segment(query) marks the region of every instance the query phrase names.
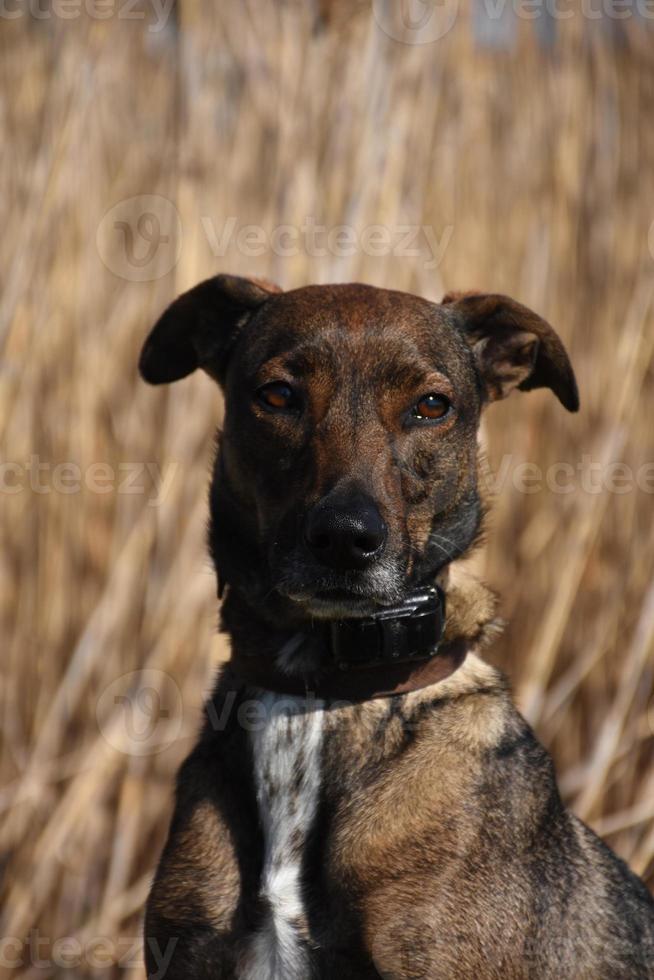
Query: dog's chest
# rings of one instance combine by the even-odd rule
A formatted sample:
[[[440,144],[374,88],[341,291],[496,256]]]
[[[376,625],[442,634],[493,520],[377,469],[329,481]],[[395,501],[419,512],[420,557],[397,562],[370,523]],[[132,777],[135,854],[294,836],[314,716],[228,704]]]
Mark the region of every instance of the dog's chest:
[[[257,801],[264,839],[264,858],[261,882],[261,897],[265,904],[265,921],[249,944],[241,977],[245,980],[305,980],[309,972],[306,915],[303,898],[302,863],[307,840],[316,815],[320,790],[324,714],[322,702],[313,702],[306,711],[303,700],[269,693],[264,696],[265,720],[259,720],[250,735],[253,754]]]

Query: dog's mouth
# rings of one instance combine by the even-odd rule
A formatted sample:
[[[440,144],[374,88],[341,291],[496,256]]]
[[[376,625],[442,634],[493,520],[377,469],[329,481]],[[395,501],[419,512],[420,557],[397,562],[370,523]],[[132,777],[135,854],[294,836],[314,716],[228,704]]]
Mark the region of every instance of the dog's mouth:
[[[370,569],[337,571],[306,562],[292,554],[272,569],[277,592],[293,603],[305,617],[320,619],[343,619],[373,615],[385,606],[394,605],[404,594],[407,587],[406,572],[399,557],[387,557],[378,561]]]
[[[298,596],[296,600],[300,603],[308,614],[315,618],[338,619],[352,618],[370,616],[383,605],[372,597],[356,593],[344,588],[334,588],[318,591],[311,595]]]
[[[357,585],[347,586],[326,584],[310,587],[283,587],[278,590],[294,603],[299,606],[304,614],[311,618],[324,619],[342,619],[364,617],[372,615],[384,607],[393,604],[399,598],[399,591],[395,589],[381,589]]]

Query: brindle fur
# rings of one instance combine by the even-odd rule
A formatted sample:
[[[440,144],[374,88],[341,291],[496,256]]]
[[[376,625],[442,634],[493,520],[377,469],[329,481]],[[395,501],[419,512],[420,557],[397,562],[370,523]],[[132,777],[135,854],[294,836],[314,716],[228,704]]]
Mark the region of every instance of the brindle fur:
[[[441,306],[409,295],[362,286],[322,286],[282,293],[265,283],[219,276],[184,295],[163,315],[145,346],[140,367],[149,382],[171,381],[203,366],[226,391],[226,417],[212,481],[210,546],[220,580],[228,586],[222,622],[238,650],[274,655],[310,616],[330,613],[311,597],[322,588],[346,587],[361,605],[396,601],[414,583],[438,579],[448,592],[448,638],[467,637],[470,652],[463,666],[444,682],[411,694],[350,705],[326,705],[320,807],[302,858],[305,916],[298,926],[315,978],[413,980],[642,980],[654,978],[654,902],[642,882],[561,803],[550,758],[516,710],[503,676],[476,656],[496,628],[493,597],[464,573],[460,561],[479,538],[483,512],[478,490],[476,434],[482,405],[516,388],[550,387],[571,411],[578,406],[574,377],[560,341],[543,319],[506,297],[451,294]],[[246,688],[227,665],[206,708],[203,734],[179,773],[175,814],[146,911],[146,954],[149,977],[163,976],[150,946],[172,944],[167,980],[237,978],[251,938],[267,914],[259,895],[263,846],[246,721],[261,692]],[[337,576],[315,566],[297,543],[301,519],[316,501],[355,489],[374,495],[390,533],[382,571]],[[252,405],[254,388],[289,372],[303,384],[307,409],[302,419],[262,417]],[[435,388],[451,397],[456,413],[440,426],[406,430],[399,421],[415,397]],[[321,650],[314,649],[286,669],[320,671]]]

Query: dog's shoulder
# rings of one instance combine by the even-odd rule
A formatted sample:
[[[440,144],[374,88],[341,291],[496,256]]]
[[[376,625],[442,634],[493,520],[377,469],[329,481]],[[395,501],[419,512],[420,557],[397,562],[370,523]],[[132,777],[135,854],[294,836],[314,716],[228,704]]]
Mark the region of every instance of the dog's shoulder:
[[[382,852],[387,862],[396,859],[402,867],[410,865],[403,842],[408,824],[414,838],[435,863],[473,844],[491,802],[495,783],[502,788],[502,800],[507,800],[508,784],[520,779],[525,757],[532,753],[531,774],[522,777],[542,786],[544,772],[548,786],[554,782],[549,758],[513,705],[508,684],[502,673],[470,653],[463,666],[446,680],[411,694],[336,709],[327,715],[328,730],[324,750],[324,788],[336,814],[343,812],[343,822],[337,820],[343,863],[376,862]],[[517,784],[514,795],[519,801],[521,790]]]

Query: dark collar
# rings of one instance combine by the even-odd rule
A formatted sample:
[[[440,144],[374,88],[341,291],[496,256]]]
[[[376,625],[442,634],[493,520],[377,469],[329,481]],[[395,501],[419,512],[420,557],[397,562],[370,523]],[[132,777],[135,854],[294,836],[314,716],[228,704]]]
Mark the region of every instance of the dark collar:
[[[416,590],[400,604],[385,608],[372,617],[315,623],[291,641],[299,645],[306,640],[317,640],[326,652],[321,670],[304,674],[285,672],[271,656],[240,654],[234,649],[230,665],[235,674],[248,684],[279,693],[296,696],[309,694],[321,699],[359,701],[415,691],[446,678],[462,665],[469,643],[464,639],[441,643],[445,625],[445,595],[439,587]]]

